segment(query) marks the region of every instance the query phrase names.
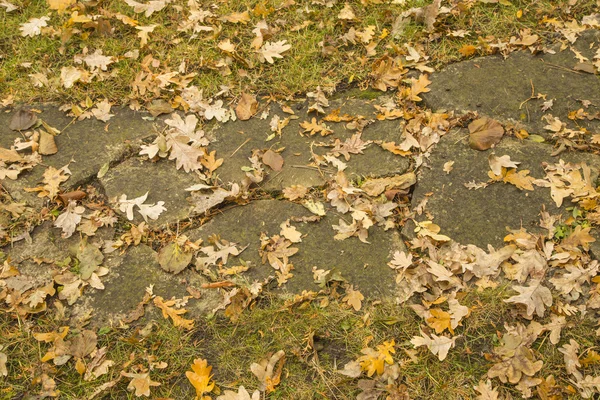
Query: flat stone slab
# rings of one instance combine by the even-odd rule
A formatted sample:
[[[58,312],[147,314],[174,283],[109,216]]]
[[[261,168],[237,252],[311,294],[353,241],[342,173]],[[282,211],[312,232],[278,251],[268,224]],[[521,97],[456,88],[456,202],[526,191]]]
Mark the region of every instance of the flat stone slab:
[[[476,111],[494,118],[519,122],[530,132],[548,137],[553,133],[543,128],[547,123],[540,118],[546,114],[551,114],[567,124],[567,128],[576,129],[575,122],[568,119],[568,113],[582,108],[592,116],[600,111],[600,76],[573,70],[579,61],[571,50],[567,49],[554,54],[534,55],[524,51],[513,52],[505,60],[500,56],[482,57],[450,65],[441,71],[431,75],[430,93],[424,93],[423,98],[428,106],[435,110],[441,109],[463,111]],[[592,62],[595,50],[589,47],[600,40],[600,31],[586,31],[573,46]],[[542,94],[546,95],[546,99],[555,101],[552,108],[544,112],[540,109],[545,100],[539,99],[525,101],[532,96],[532,84],[535,95]],[[576,121],[579,125],[597,133],[600,126],[599,120],[589,121],[585,119]],[[583,99],[593,103],[586,110],[582,103]]]
[[[260,185],[265,190],[280,190],[291,185],[316,186],[323,185],[332,173],[336,172],[334,167],[319,168],[310,167],[311,159],[311,143],[315,144],[312,149],[318,155],[324,155],[330,148],[317,146],[321,143],[328,143],[338,139],[344,141],[358,131],[348,128],[345,122],[325,122],[335,133],[324,137],[319,135],[309,136],[299,124],[314,119],[321,121],[324,115],[317,115],[315,111],[308,113],[308,102],[293,108],[295,115],[284,113],[278,104],[271,104],[269,116],[265,119],[256,116],[247,121],[235,121],[214,127],[208,134],[212,140],[209,150],[217,150],[217,156],[224,159],[224,164],[215,172],[222,182],[239,182],[246,176],[241,167],[250,166],[248,159],[254,149],[285,149],[280,153],[284,160],[283,170],[276,172],[265,166],[269,174]],[[373,121],[363,131],[362,140],[381,140],[402,142],[402,132],[398,121],[379,121],[375,120],[377,110],[372,106],[379,100],[364,100],[346,97],[332,100],[326,112],[340,109],[340,115],[347,114]],[[362,176],[378,176],[404,173],[408,168],[410,160],[382,149],[375,143],[365,149],[363,154],[351,155],[346,173],[351,178]],[[289,124],[282,130],[282,135],[266,142],[269,135],[273,133],[269,125],[271,120],[276,115],[282,119],[290,118]]]
[[[179,221],[188,218],[191,214],[191,206],[187,199],[191,194],[184,189],[202,181],[193,173],[187,173],[182,170],[177,170],[173,161],[161,160],[155,162],[139,157],[133,157],[110,169],[99,181],[103,186],[108,199],[117,199],[124,194],[130,199],[136,198],[148,193],[145,204],[155,204],[160,201],[164,201],[165,211],[155,220],[148,220],[149,225],[155,227]],[[134,218],[133,222],[137,224],[143,221],[142,216],[134,210]],[[124,216],[117,205],[113,203],[113,210]]]
[[[222,296],[213,289],[202,289],[201,285],[207,282],[206,278],[194,271],[188,269],[177,275],[163,271],[157,261],[157,254],[148,246],[142,244],[130,248],[122,255],[113,256],[108,264],[110,273],[101,279],[106,289],[98,290],[89,288],[86,293],[76,304],[74,314],[83,314],[87,312],[92,312],[94,325],[98,326],[110,324],[116,324],[134,310],[142,300],[146,292],[146,288],[152,287],[153,294],[162,297],[167,300],[173,297],[180,299],[186,296],[191,297],[186,288],[190,287],[201,293],[199,299],[190,298],[185,308],[190,312],[183,317],[189,318],[204,316],[208,313],[222,300]]]
[[[369,229],[369,244],[362,243],[355,237],[340,241],[334,239],[335,232],[331,226],[344,217],[329,208],[326,216],[318,222],[292,223],[303,235],[302,242],[292,244],[300,250],[288,260],[294,265],[293,276],[282,288],[286,292],[299,293],[305,290],[320,290],[314,282],[312,270],[313,266],[326,270],[337,269],[347,281],[352,284],[366,296],[381,298],[392,294],[395,286],[395,273],[387,265],[394,250],[405,249],[395,230],[384,231],[376,226]],[[272,200],[259,200],[244,206],[240,206],[225,210],[199,229],[184,233],[193,240],[201,238],[206,242],[209,236],[215,234],[228,241],[237,243],[239,247],[249,246],[237,257],[231,257],[226,266],[240,265],[239,259],[252,262],[250,269],[243,274],[250,281],[261,280],[270,275],[275,276],[275,271],[268,263],[262,264],[259,253],[261,231],[271,236],[280,234],[280,224],[292,217],[304,217],[313,215],[301,205],[286,201]]]
[[[55,106],[49,105],[36,105],[31,108],[42,111],[37,116],[51,126],[63,132],[54,138],[58,149],[56,154],[42,157],[45,165],[38,165],[31,171],[22,173],[16,181],[6,179],[2,182],[16,201],[24,201],[34,204],[40,204],[41,200],[36,197],[35,193],[31,194],[23,191],[23,187],[34,187],[38,185],[47,166],[60,168],[68,164],[72,174],[68,180],[60,186],[65,189],[75,188],[95,177],[102,166],[107,163],[114,164],[121,160],[125,155],[138,148],[142,139],[155,134],[153,126],[156,122],[149,121],[142,118],[145,114],[132,111],[126,108],[112,108],[111,113],[115,115],[106,123],[93,118],[72,122],[72,118],[67,116]],[[8,126],[14,113],[5,111],[0,113],[0,146],[8,148],[13,144],[15,138],[22,137],[20,133],[10,130]]]
[[[564,211],[565,203],[559,210],[550,196],[550,189],[535,186],[533,191],[520,190],[513,185],[498,182],[477,190],[469,190],[463,185],[469,182],[485,182],[489,180],[487,173],[490,169],[488,159],[489,154],[493,151],[498,157],[509,154],[512,161],[521,162],[517,171],[527,169],[531,171],[529,175],[540,179],[546,177],[541,162],[556,163],[561,159],[567,162],[586,162],[593,170],[596,177],[600,162],[600,157],[589,153],[566,152],[556,157],[551,156],[553,149],[551,145],[505,138],[492,150],[482,152],[470,148],[467,141],[468,133],[464,130],[457,130],[445,135],[433,151],[427,167],[422,167],[422,171],[413,194],[412,204],[414,208],[427,198],[426,211],[434,216],[433,221],[442,228],[440,232],[463,244],[474,244],[485,249],[489,243],[496,247],[502,245],[504,236],[509,233],[506,228],[514,229],[525,228],[529,231],[539,231],[539,214],[543,204],[550,214],[559,214]],[[443,170],[444,163],[454,161],[453,170],[447,175]],[[407,224],[403,231],[407,236],[412,237],[412,224]]]

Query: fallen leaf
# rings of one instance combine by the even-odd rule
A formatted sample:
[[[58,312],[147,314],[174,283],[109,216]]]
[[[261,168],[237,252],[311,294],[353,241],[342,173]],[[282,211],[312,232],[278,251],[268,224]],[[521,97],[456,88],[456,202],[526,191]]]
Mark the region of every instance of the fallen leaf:
[[[346,289],[346,294],[344,298],[342,300],[349,304],[351,306],[352,306],[355,311],[359,311],[361,309],[362,305],[362,300],[364,300],[364,296],[357,290],[354,290],[352,285],[349,285]]]
[[[286,40],[275,42],[266,42],[258,51],[260,58],[262,62],[267,62],[270,64],[274,64],[274,58],[283,58],[282,54],[290,49],[292,45],[288,44]]]
[[[50,155],[58,153],[58,149],[55,142],[54,135],[51,134],[42,129],[39,131],[40,135],[39,142],[39,147],[38,152],[42,155]]]
[[[186,371],[186,376],[190,382],[194,387],[196,391],[196,399],[203,399],[203,394],[211,392],[215,387],[215,383],[211,381],[212,376],[211,374],[212,366],[208,366],[207,360],[203,359],[195,359],[191,367],[192,371]]]
[[[2,352],[0,352],[0,376],[8,376],[8,372],[6,364],[8,359],[6,354]]]
[[[258,378],[259,382],[258,389],[262,391],[272,392],[280,382],[280,377],[283,365],[285,361],[285,353],[283,350],[279,350],[268,359],[261,360],[260,363],[253,363],[250,368],[252,373]],[[274,369],[279,362],[280,364],[277,370]]]
[[[251,397],[248,391],[242,386],[238,387],[238,392],[234,392],[229,390],[225,390],[223,395],[217,397],[217,400],[260,400],[260,391],[255,390]]]
[[[45,16],[40,18],[31,18],[28,22],[21,24],[20,28],[21,32],[21,36],[28,37],[26,36],[33,37],[41,34],[41,28],[46,27],[47,23],[50,19],[49,17]]]
[[[284,161],[283,157],[279,154],[271,150],[267,150],[262,157],[262,162],[268,166],[276,172],[280,171],[283,167]]]
[[[175,242],[172,242],[160,249],[157,255],[158,262],[163,270],[176,274],[180,273],[182,271],[190,264],[193,257],[193,252],[185,250]]]
[[[38,120],[36,113],[26,108],[19,108],[13,115],[10,121],[9,125],[9,129],[17,131],[22,130],[26,130],[30,128],[35,125]]]
[[[499,400],[499,393],[492,385],[489,379],[486,381],[479,381],[478,385],[473,388],[481,394],[477,396],[476,400]]]
[[[414,336],[410,341],[414,347],[426,346],[433,354],[438,356],[439,360],[442,361],[446,358],[450,348],[454,347],[455,342],[458,337],[449,338],[445,336],[438,336],[432,333],[430,337],[421,331],[421,336]]]
[[[143,396],[150,397],[150,388],[153,387],[160,386],[161,384],[157,382],[152,381],[149,376],[149,373],[129,373],[121,372],[121,375],[130,378],[132,378],[127,388],[128,391],[135,391],[135,396],[138,397]]]
[[[243,120],[248,120],[257,112],[258,104],[256,97],[246,93],[242,93],[240,100],[237,105],[235,111],[238,119]]]
[[[500,141],[504,133],[504,128],[496,121],[487,117],[483,117],[471,122],[468,127],[470,133],[469,142],[470,147],[476,150],[486,150],[492,147]]]
[[[187,310],[183,309],[176,309],[172,307],[176,304],[176,300],[170,300],[166,301],[160,296],[158,296],[153,299],[154,304],[162,310],[162,314],[164,319],[171,318],[175,327],[179,327],[180,326],[185,329],[188,330],[192,329],[194,325],[194,320],[187,320],[180,315],[187,313]]]
[[[511,288],[520,293],[504,301],[508,303],[512,303],[521,304],[526,306],[526,317],[532,317],[535,310],[538,317],[543,317],[547,306],[552,306],[552,295],[549,289],[542,285],[542,283],[539,279],[530,281],[530,286],[514,286]]]

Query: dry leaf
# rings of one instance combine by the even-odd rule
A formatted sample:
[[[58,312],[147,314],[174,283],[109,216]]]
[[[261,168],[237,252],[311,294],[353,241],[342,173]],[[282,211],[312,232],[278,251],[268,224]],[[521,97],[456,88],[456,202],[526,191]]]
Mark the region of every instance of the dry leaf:
[[[6,364],[8,359],[6,354],[2,352],[0,352],[0,376],[4,376],[4,377],[8,376],[8,372]]]
[[[268,359],[261,360],[260,363],[253,363],[250,368],[252,373],[258,378],[259,382],[258,390],[263,391],[272,392],[276,386],[280,383],[280,376],[285,359],[285,353],[283,350],[279,350]],[[276,371],[275,366],[280,363]]]
[[[193,328],[194,324],[194,320],[189,320],[185,319],[180,315],[187,313],[187,310],[183,309],[176,309],[172,307],[176,304],[176,300],[171,300],[165,301],[162,297],[158,296],[153,299],[154,304],[162,310],[162,314],[165,319],[171,318],[175,327],[180,326],[188,330]]]
[[[130,391],[135,391],[135,396],[138,397],[143,396],[150,397],[150,388],[153,387],[160,386],[161,384],[157,382],[152,381],[149,376],[149,373],[129,373],[121,372],[121,375],[127,377],[132,378],[127,388]]]
[[[203,394],[211,392],[215,387],[215,383],[211,381],[212,376],[211,374],[212,366],[208,366],[207,360],[203,359],[195,359],[191,367],[192,371],[186,371],[186,376],[190,382],[194,387],[196,391],[196,399],[203,399]]]
[[[51,134],[42,129],[39,131],[40,135],[39,142],[39,147],[38,152],[42,155],[50,155],[58,153],[58,149],[55,142],[54,135]]]
[[[538,280],[532,280],[529,287],[521,286],[512,286],[513,289],[520,293],[519,295],[515,295],[504,301],[510,303],[522,304],[526,306],[526,316],[531,317],[535,311],[538,316],[543,318],[546,308],[552,305],[552,295],[549,289],[542,285],[542,281]]]
[[[490,380],[489,379],[485,382],[483,381],[479,381],[478,385],[473,388],[481,394],[475,400],[499,400],[499,392],[493,388]]]
[[[477,150],[486,150],[492,147],[500,141],[504,133],[504,128],[496,121],[487,117],[483,117],[471,122],[468,127],[470,133],[469,142],[470,147]]]
[[[346,294],[342,301],[344,301],[354,308],[355,311],[359,311],[361,309],[362,305],[362,300],[364,300],[364,296],[357,290],[354,290],[352,285],[350,285],[346,287]]]
[[[280,171],[283,167],[284,161],[283,157],[279,154],[271,150],[267,150],[262,157],[262,162],[268,166],[276,172]]]
[[[274,58],[283,58],[282,54],[290,49],[292,45],[288,44],[286,40],[275,42],[266,42],[258,51],[260,58],[261,62],[267,62],[270,64],[274,64]]]
[[[258,107],[258,103],[255,97],[251,95],[246,93],[242,93],[240,100],[237,105],[235,111],[238,118],[239,119],[244,121],[250,119],[256,112]]]
[[[430,337],[422,332],[421,331],[421,336],[415,336],[410,340],[414,347],[426,346],[433,354],[438,356],[439,360],[442,361],[446,358],[450,348],[454,347],[455,342],[458,337],[449,338],[444,336],[438,336],[432,333]]]
[[[187,251],[175,242],[172,242],[161,248],[157,255],[158,261],[163,270],[176,274],[177,274],[184,270],[190,263],[193,257],[193,252]]]
[[[26,130],[34,126],[38,119],[36,113],[26,108],[21,108],[15,112],[12,117],[9,124],[9,129],[17,131],[20,130]]]

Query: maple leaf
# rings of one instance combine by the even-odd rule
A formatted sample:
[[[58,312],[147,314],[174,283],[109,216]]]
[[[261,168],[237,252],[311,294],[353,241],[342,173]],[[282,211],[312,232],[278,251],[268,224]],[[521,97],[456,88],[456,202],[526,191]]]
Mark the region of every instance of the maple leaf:
[[[451,338],[444,336],[438,336],[432,333],[430,338],[426,333],[421,332],[421,336],[414,336],[410,341],[414,347],[426,346],[432,353],[432,354],[437,355],[439,360],[442,361],[446,358],[450,348],[454,347],[456,339],[460,337],[458,336]]]
[[[373,63],[372,67],[371,76],[373,80],[372,86],[375,88],[384,92],[389,88],[395,88],[399,85],[403,75],[409,71],[403,68],[402,63],[399,59],[393,59],[388,56],[384,56]]]
[[[258,378],[259,382],[258,390],[263,391],[272,392],[280,382],[280,377],[283,366],[285,362],[285,353],[283,350],[279,350],[268,359],[261,360],[260,363],[253,363],[250,368],[252,373]],[[275,367],[279,362],[279,367],[275,371]]]
[[[526,306],[526,316],[531,317],[535,311],[539,317],[543,317],[547,306],[552,306],[552,295],[549,289],[542,285],[541,279],[531,280],[529,287],[523,286],[513,286],[512,289],[520,293],[503,301],[510,303],[522,304]]]
[[[589,234],[591,227],[582,228],[582,225],[577,225],[575,229],[566,239],[561,242],[561,245],[566,246],[571,246],[575,247],[580,246],[585,250],[589,250],[589,243],[595,242],[597,240]]]
[[[297,230],[295,226],[290,225],[290,223],[289,219],[284,222],[280,224],[281,232],[280,230],[280,235],[284,237],[293,243],[297,243],[302,242],[301,235],[302,237],[302,233]]]
[[[597,275],[600,265],[597,260],[593,260],[588,264],[588,268],[583,268],[572,265],[568,265],[564,268],[568,271],[565,273],[557,273],[556,275],[549,279],[555,288],[563,295],[570,296],[575,300],[579,299],[579,295],[583,293],[582,285],[589,283],[591,279]]]
[[[274,61],[274,58],[284,58],[281,54],[289,50],[292,46],[285,40],[275,42],[268,42],[264,43],[262,47],[258,50],[259,56],[261,62],[267,62],[273,65]]]
[[[509,168],[517,168],[520,162],[514,162],[510,160],[510,156],[506,155],[499,157],[492,153],[488,158],[489,165],[492,171],[495,175],[501,175],[503,167],[508,169]]]
[[[337,139],[336,139],[334,147],[331,151],[336,157],[340,154],[342,154],[347,162],[350,160],[350,154],[362,154],[363,150],[367,148],[373,141],[363,141],[361,137],[363,132],[359,132],[346,139],[343,144]]]
[[[428,76],[424,74],[421,74],[418,79],[411,78],[410,96],[408,96],[409,100],[417,102],[421,101],[423,99],[418,96],[419,94],[428,92],[431,90],[427,86],[432,82],[428,80]]]
[[[68,89],[72,87],[76,82],[81,80],[85,75],[85,71],[79,68],[70,66],[68,67],[62,67],[60,76],[61,82],[64,88]]]
[[[67,207],[63,213],[59,215],[53,225],[63,230],[62,235],[63,239],[72,236],[77,226],[81,221],[82,215],[85,211],[85,207],[81,206],[77,206],[76,201],[69,201]]]
[[[176,169],[179,169],[183,168],[185,172],[195,171],[202,169],[202,165],[199,159],[205,155],[204,149],[195,147],[188,144],[189,140],[188,136],[176,136],[168,135],[166,139],[167,144],[171,150],[168,159],[176,161]]]
[[[33,37],[41,34],[41,28],[46,27],[47,23],[50,19],[49,17],[45,16],[40,18],[31,18],[28,22],[21,24],[19,29],[21,30],[21,36],[28,37],[26,36]]]
[[[376,350],[371,348],[367,348],[360,350],[364,355],[359,357],[357,360],[362,370],[367,372],[367,374],[370,378],[376,371],[378,375],[384,374],[385,364],[391,365],[394,363],[392,355],[395,353],[395,342],[393,339],[377,346]]]
[[[49,166],[45,171],[43,175],[43,179],[44,185],[40,194],[42,196],[47,196],[52,199],[56,197],[59,191],[59,185],[69,179],[70,172],[66,166],[59,169]]]
[[[97,119],[106,122],[115,115],[111,114],[110,113],[111,105],[106,98],[103,101],[96,104],[96,107],[91,110],[92,115]]]
[[[222,165],[224,160],[221,158],[222,159],[217,159],[215,158],[216,150],[214,150],[209,153],[205,152],[201,160],[201,164],[208,170],[208,175],[211,176],[214,171]]]
[[[189,320],[185,319],[180,315],[187,313],[188,311],[184,309],[176,309],[171,306],[176,305],[176,300],[172,300],[164,301],[163,297],[158,296],[153,299],[155,305],[161,309],[163,317],[166,319],[170,317],[176,327],[180,326],[185,329],[188,330],[192,329],[194,325],[194,320]]]
[[[148,372],[144,373],[127,373],[122,370],[121,375],[130,378],[132,378],[127,388],[130,391],[135,391],[135,396],[138,397],[143,396],[150,397],[150,388],[162,385],[158,382],[155,382],[150,379]]]
[[[208,366],[207,360],[203,359],[195,359],[191,367],[192,371],[186,371],[186,376],[190,382],[194,387],[196,391],[196,399],[203,399],[202,395],[206,393],[210,393],[215,387],[215,383],[211,381],[212,376],[211,374],[212,366]]]
[[[440,308],[435,308],[430,310],[429,311],[430,317],[426,319],[427,324],[435,330],[438,334],[443,332],[444,330],[448,329],[451,334],[454,334],[453,329],[451,325],[451,321],[452,317],[448,312],[444,311]]]
[[[88,66],[92,72],[99,70],[106,71],[109,65],[116,61],[113,57],[104,56],[102,49],[96,49],[94,53],[87,55],[81,59]]]
[[[359,311],[361,309],[362,305],[362,300],[364,300],[364,296],[357,290],[354,290],[353,286],[351,285],[350,285],[346,287],[346,294],[342,301],[344,301],[354,308],[355,311]]]
[[[283,190],[283,194],[285,198],[291,201],[293,201],[305,197],[308,192],[308,188],[302,185],[292,185],[292,186],[284,188]]]
[[[473,388],[480,393],[476,400],[499,400],[499,393],[492,385],[489,379],[486,381],[479,381],[478,385]]]

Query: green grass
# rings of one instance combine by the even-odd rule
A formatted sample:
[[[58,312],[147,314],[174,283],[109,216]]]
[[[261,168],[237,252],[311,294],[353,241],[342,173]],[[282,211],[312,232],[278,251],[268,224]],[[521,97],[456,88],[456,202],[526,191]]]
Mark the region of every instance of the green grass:
[[[249,0],[221,3],[215,12],[217,16],[207,22],[219,27],[219,35],[201,34],[199,38],[191,39],[189,33],[176,31],[180,21],[187,17],[187,11],[181,13],[172,5],[148,17],[138,14],[122,1],[106,1],[90,6],[79,13],[98,14],[102,11],[124,14],[137,19],[142,26],[157,24],[147,46],[140,48],[136,29],[113,18],[105,18],[114,30],[109,36],[77,25],[81,32],[73,34],[60,54],[61,42],[59,34],[54,37],[47,35],[25,38],[20,36],[19,26],[33,17],[50,15],[49,25],[57,29],[65,27],[70,15],[50,12],[43,1],[14,1],[21,9],[10,13],[0,12],[0,93],[11,94],[20,102],[55,101],[63,103],[105,98],[118,103],[132,100],[131,81],[141,69],[140,64],[144,56],[151,55],[162,63],[156,71],[175,70],[185,61],[185,73],[198,73],[192,82],[210,96],[221,90],[222,85],[228,86],[234,95],[245,91],[278,96],[287,96],[312,90],[317,86],[333,87],[350,82],[360,82],[368,77],[372,63],[386,53],[392,56],[405,51],[404,43],[421,46],[435,68],[465,58],[457,51],[464,45],[478,45],[480,38],[493,37],[504,42],[526,27],[549,41],[555,37],[553,28],[540,24],[543,17],[552,17],[566,21],[572,17],[579,18],[594,11],[595,0],[582,0],[572,7],[570,16],[564,12],[564,2],[543,1],[539,2],[516,1],[509,5],[475,3],[470,6],[464,5],[452,14],[438,17],[438,35],[430,36],[421,24],[411,19],[399,35],[389,35],[379,42],[376,56],[368,56],[362,43],[345,45],[338,39],[351,27],[360,30],[370,25],[376,26],[375,35],[379,36],[386,30],[390,32],[395,19],[403,10],[428,4],[424,1],[407,1],[405,5],[373,4],[364,5],[358,0],[349,1],[358,19],[354,22],[341,22],[336,17],[343,6],[340,2],[332,7],[319,6],[307,0],[298,1],[293,6],[281,8],[282,1],[265,1],[266,7],[273,10],[263,19],[277,31],[269,41],[287,40],[293,47],[273,65],[259,63],[250,44],[255,35],[252,30],[263,17],[252,12],[258,2]],[[107,79],[86,84],[78,83],[71,89],[61,88],[59,77],[61,67],[74,65],[73,57],[87,47],[91,51],[100,48],[107,55],[120,57],[109,69],[114,75]],[[230,64],[231,74],[223,77],[214,65],[225,56],[216,45],[223,39],[230,39],[235,45],[240,59],[246,60],[252,65],[234,59]],[[251,20],[247,25],[219,21],[220,16],[249,9]],[[47,73],[51,85],[41,88],[33,87],[28,74]],[[459,29],[471,30],[471,34],[464,38],[449,37],[445,33]],[[125,52],[138,48],[141,56],[136,60],[123,58]],[[172,99],[177,93],[168,88],[160,92],[160,97]],[[321,43],[336,48],[332,54],[322,55]],[[296,31],[290,30],[306,21],[313,23]],[[150,100],[154,96],[142,96],[141,103]],[[31,63],[31,67],[23,67],[22,63]],[[180,1],[173,4],[183,5],[187,2]],[[517,19],[519,9],[524,13]]]

